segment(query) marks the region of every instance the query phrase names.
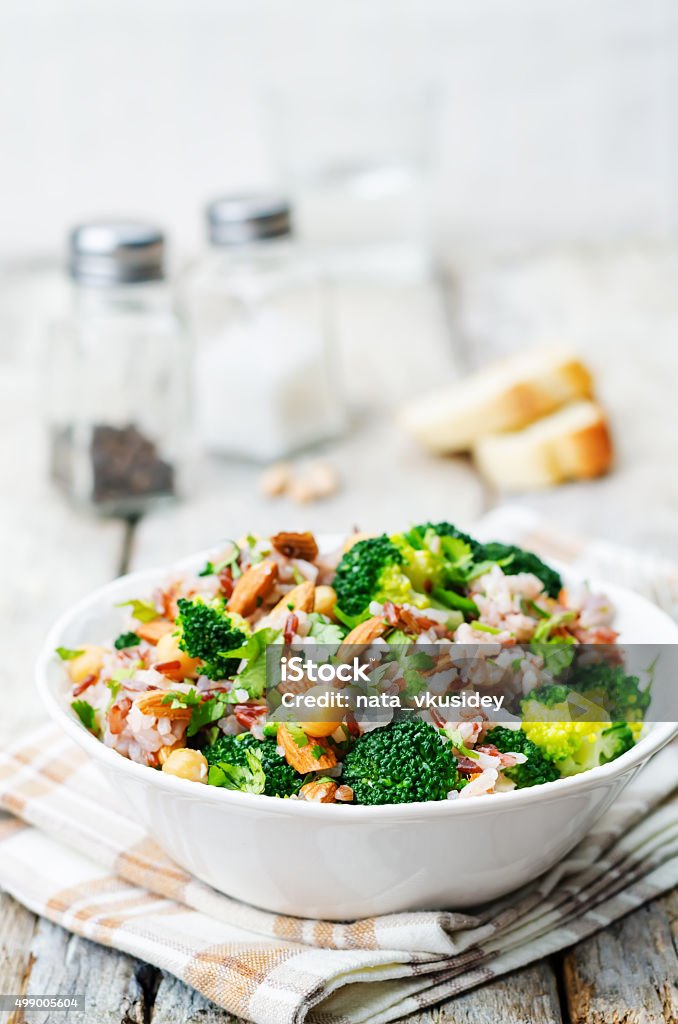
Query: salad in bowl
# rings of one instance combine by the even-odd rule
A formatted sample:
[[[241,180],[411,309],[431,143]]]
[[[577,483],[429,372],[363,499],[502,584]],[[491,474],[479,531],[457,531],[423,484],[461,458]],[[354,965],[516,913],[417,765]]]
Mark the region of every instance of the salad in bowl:
[[[226,542],[199,566],[172,572],[117,604],[119,632],[55,650],[67,686],[70,715],[112,752],[153,772],[215,789],[291,802],[341,805],[349,815],[351,807],[461,801],[549,785],[612,762],[637,744],[650,698],[648,687],[626,670],[618,647],[613,600],[583,583],[564,582],[558,571],[527,550],[499,543],[481,543],[447,522],[418,524],[399,534],[370,536],[356,533],[338,545],[322,546],[311,532],[284,532]],[[283,715],[271,698],[269,649],[300,652],[321,648],[335,665],[357,650],[360,660],[378,664],[379,715],[362,712],[355,702],[340,706],[329,701],[318,714]],[[471,692],[494,693],[503,690],[510,713],[498,720],[482,706],[460,701]],[[307,673],[293,690],[313,697],[328,691]],[[459,697],[457,705],[440,701],[443,690]],[[437,702],[420,699],[423,689],[437,693]]]

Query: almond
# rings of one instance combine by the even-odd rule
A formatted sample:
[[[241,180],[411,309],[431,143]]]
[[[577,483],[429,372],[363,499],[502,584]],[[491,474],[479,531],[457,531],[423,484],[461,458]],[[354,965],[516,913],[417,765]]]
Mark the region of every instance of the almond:
[[[317,543],[313,534],[309,531],[306,532],[281,532],[270,538],[274,548],[283,555],[290,558],[299,558],[311,562],[315,560],[319,551]]]
[[[422,616],[415,615],[409,610],[398,606],[397,611],[397,620],[399,628],[408,633],[418,635],[437,624],[435,620]]]
[[[338,649],[336,656],[339,660],[351,659],[355,653],[352,648],[356,645],[368,645],[392,627],[380,617],[373,617],[358,625],[349,632]]]
[[[304,733],[308,742],[304,746],[299,746],[285,724],[281,723],[278,728],[277,737],[277,744],[283,748],[286,761],[301,774],[305,774],[311,771],[326,770],[336,765],[337,759],[333,751],[316,739],[309,737]],[[324,753],[318,757],[314,756],[312,752],[319,747],[323,748]]]
[[[226,606],[228,610],[244,617],[251,615],[262,603],[265,598],[271,591],[278,577],[278,565],[271,560],[266,560],[247,569],[237,581]]]
[[[305,582],[296,586],[286,593],[274,607],[270,614],[275,614],[283,612],[297,611],[310,612],[314,610],[315,592],[315,587],[313,583],[309,581]]]
[[[143,640],[155,646],[163,636],[173,632],[176,627],[172,622],[164,619],[156,619],[146,623],[140,623],[135,630],[136,634]]]
[[[192,711],[191,707],[172,707],[172,702],[163,703],[168,693],[162,690],[145,692],[135,699],[134,704],[142,714],[160,718],[165,718],[175,721],[187,721],[191,719]]]
[[[335,796],[338,787],[336,783],[329,781],[323,782],[311,782],[301,787],[300,794],[304,800],[313,802],[328,803],[335,802]]]
[[[345,638],[342,645],[356,645],[369,644],[383,635],[387,630],[391,628],[389,624],[385,622],[383,618],[375,616],[357,625]]]

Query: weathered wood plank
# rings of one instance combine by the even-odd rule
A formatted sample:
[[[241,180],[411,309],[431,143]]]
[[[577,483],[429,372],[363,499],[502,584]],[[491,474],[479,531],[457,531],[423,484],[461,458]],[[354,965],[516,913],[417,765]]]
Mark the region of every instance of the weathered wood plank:
[[[674,941],[674,946],[678,955],[678,887],[671,892],[657,901],[659,908],[666,914]]]
[[[154,995],[156,971],[127,956],[70,934],[42,918],[38,924],[31,947],[32,967],[25,986],[25,996],[53,995],[72,996],[77,995],[84,996],[85,1007],[83,1011],[70,1011],[67,1018],[70,1024],[145,1024]],[[16,1024],[64,1024],[64,1011],[31,1011],[16,1019]]]
[[[439,1007],[405,1018],[403,1024],[562,1024],[562,1020],[555,974],[548,962],[542,961],[506,977],[453,998]]]
[[[643,907],[576,946],[565,957],[563,963],[564,988],[572,1024],[674,1024],[678,1019],[678,958],[671,930],[671,922],[661,901]]]
[[[150,1019],[148,1024],[206,1024],[240,1024],[239,1019],[221,1009],[171,975],[162,971]]]
[[[31,963],[31,945],[37,924],[37,917],[14,900],[6,893],[0,891],[0,995],[22,994],[27,980]],[[0,1011],[0,1021],[7,1021],[10,1017],[9,1011]]]

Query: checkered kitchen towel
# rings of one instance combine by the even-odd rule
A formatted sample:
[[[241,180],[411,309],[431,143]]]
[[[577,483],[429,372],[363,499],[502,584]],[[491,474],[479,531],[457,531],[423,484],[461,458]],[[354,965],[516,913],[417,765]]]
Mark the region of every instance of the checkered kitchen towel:
[[[361,1021],[387,1021],[417,1010],[572,944],[678,883],[678,750],[675,745],[663,751],[627,788],[582,844],[538,882],[475,913],[434,912],[398,914],[343,924],[284,917],[260,911],[216,893],[173,864],[115,802],[86,756],[54,727],[47,725],[0,755],[0,885],[28,907],[73,932],[124,951],[170,971],[234,1014],[265,1024],[307,1021],[311,1024],[357,1024]],[[613,576],[613,567],[632,564],[630,555],[604,546],[572,543],[553,535],[520,512],[487,524],[491,534],[523,543],[595,574]],[[678,575],[672,565],[636,568],[635,578],[656,589],[653,596],[666,606],[678,596]]]

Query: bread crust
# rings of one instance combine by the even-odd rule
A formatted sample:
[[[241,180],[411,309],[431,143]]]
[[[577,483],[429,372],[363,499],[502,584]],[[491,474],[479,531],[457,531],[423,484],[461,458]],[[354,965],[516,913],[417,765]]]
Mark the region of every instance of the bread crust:
[[[578,426],[567,423],[568,407],[525,430],[488,436],[479,442],[474,449],[475,458],[482,475],[498,490],[523,490],[543,488],[570,480],[589,479],[600,476],[610,469],[613,459],[613,446],[610,432],[604,412],[596,403],[581,403],[583,418],[588,411],[589,421]],[[561,432],[557,418],[564,414]],[[554,433],[549,436],[548,430],[552,425]]]
[[[435,453],[442,454],[468,450],[486,434],[518,430],[539,418],[548,415],[569,401],[592,398],[593,390],[591,375],[585,366],[574,356],[562,356],[549,363],[536,364],[532,371],[523,364],[514,372],[511,359],[490,371],[482,371],[469,380],[460,382],[442,391],[411,403],[403,409],[400,418],[402,425],[422,444]]]

